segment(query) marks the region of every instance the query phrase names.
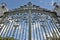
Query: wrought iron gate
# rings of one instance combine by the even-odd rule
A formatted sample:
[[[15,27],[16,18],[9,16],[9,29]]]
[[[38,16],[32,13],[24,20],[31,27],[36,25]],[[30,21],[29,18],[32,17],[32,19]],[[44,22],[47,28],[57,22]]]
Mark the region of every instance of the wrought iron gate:
[[[3,22],[5,23],[1,23],[1,28],[0,35],[3,37],[8,37],[6,36],[11,37],[13,37],[17,39],[18,40],[58,40],[59,37],[60,39],[60,35],[58,29],[59,26],[58,23],[54,22],[57,20],[53,20],[55,19],[51,16],[53,15],[48,14],[51,12],[47,12],[43,11],[43,12],[37,7],[39,6],[35,7],[35,5],[32,7],[31,3],[28,3],[28,8],[26,5],[21,7],[21,8],[17,10],[16,8],[16,11],[7,12],[4,17],[6,17],[2,19],[7,19]],[[24,7],[25,7],[25,8],[24,9]],[[39,10],[40,10],[40,11],[39,12]]]

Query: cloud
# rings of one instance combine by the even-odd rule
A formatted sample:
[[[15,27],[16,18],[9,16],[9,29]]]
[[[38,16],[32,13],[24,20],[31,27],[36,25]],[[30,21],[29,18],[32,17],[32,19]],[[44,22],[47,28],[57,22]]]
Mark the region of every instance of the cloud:
[[[52,0],[51,3],[52,7],[54,2],[54,1]]]

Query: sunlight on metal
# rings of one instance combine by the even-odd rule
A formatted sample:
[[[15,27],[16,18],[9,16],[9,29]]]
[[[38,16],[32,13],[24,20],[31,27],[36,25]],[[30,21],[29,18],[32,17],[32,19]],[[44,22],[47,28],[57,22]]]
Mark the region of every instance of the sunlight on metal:
[[[19,12],[17,11],[17,12],[12,12],[10,14],[6,16],[7,17],[7,20],[5,22],[0,24],[0,36],[2,36],[2,37],[12,37],[18,40],[57,40],[58,38],[60,38],[60,33],[58,29],[60,27],[60,24],[55,22],[55,20],[53,20],[54,19],[52,16],[43,12],[44,13],[36,12],[36,11],[33,11],[30,8],[31,7],[31,4],[28,4],[29,5],[29,7],[27,7],[27,12],[24,8],[24,11],[22,10],[24,12]],[[37,10],[36,7],[35,8],[31,8],[35,10]],[[20,8],[23,9],[23,8]],[[38,6],[37,6],[38,7]],[[39,8],[38,9],[39,9]],[[48,12],[49,13],[49,12]],[[30,37],[31,36],[31,37]]]
[[[35,12],[31,14],[31,18],[33,18],[31,19],[31,40],[47,40],[47,39],[50,40],[51,38],[56,38],[56,37],[59,38],[59,32],[57,28],[58,27],[57,24],[53,20],[51,20],[52,18],[49,15],[46,15],[46,14],[36,13]],[[6,22],[4,24],[1,24],[1,27],[3,25],[3,27],[0,33],[1,36],[6,37],[8,36],[8,37],[14,37],[14,38],[17,38],[18,40],[28,40],[28,20],[29,18],[28,18],[28,13],[24,13],[24,14],[22,13],[11,15],[8,16],[8,22]],[[25,15],[22,18],[18,18],[18,17],[21,17],[22,15]],[[20,15],[21,15],[21,16]]]

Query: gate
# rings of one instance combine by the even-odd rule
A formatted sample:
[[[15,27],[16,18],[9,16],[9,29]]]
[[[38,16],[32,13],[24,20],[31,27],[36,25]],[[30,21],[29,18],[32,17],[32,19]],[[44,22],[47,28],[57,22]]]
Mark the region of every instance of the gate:
[[[28,5],[21,6],[20,8],[7,12],[4,14],[3,19],[4,19],[0,25],[1,27],[0,35],[3,37],[12,37],[17,39],[18,40],[58,40],[60,37],[60,36],[58,28],[59,27],[60,27],[58,22],[57,24],[58,20],[56,14],[53,12],[47,11],[46,9],[46,11],[43,9],[39,8],[39,6],[32,5],[29,1]],[[55,18],[54,19],[54,17],[55,17]]]

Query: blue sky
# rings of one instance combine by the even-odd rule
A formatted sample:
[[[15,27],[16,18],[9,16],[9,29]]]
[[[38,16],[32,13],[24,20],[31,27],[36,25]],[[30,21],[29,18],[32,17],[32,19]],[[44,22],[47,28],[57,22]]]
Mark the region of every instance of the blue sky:
[[[17,8],[23,5],[29,3],[27,2],[32,2],[32,4],[37,5],[43,8],[49,9],[49,10],[53,9],[52,1],[53,2],[58,2],[60,5],[60,0],[0,0],[0,5],[3,1],[4,2],[7,4],[8,9],[12,9]]]

